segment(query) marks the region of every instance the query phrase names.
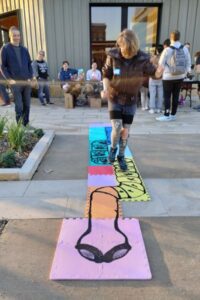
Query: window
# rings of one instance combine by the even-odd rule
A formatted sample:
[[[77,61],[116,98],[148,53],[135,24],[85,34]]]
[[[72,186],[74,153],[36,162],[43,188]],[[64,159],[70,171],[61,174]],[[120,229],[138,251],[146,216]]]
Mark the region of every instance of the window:
[[[117,36],[121,30],[121,7],[91,7],[91,32],[92,54],[92,61],[97,62],[98,68],[101,68],[105,60],[106,54],[106,50],[107,50],[115,45]],[[115,14],[115,18],[111,17]]]
[[[90,20],[91,40],[91,61],[96,61],[99,69],[101,69],[105,61],[106,55],[106,51],[115,45],[118,34],[125,28],[133,29],[137,34],[139,38],[140,42],[140,47],[143,51],[150,52],[154,50],[156,45],[158,41],[158,29],[160,9],[160,4],[151,6],[142,4],[136,4],[132,6],[127,4],[117,5],[108,5],[92,4],[90,7],[90,12],[91,16]]]
[[[137,34],[140,41],[140,46],[141,50],[148,52],[151,52],[153,46],[155,46],[157,41],[157,37],[158,17],[158,7],[128,7],[128,26],[126,26],[130,29],[133,29]]]

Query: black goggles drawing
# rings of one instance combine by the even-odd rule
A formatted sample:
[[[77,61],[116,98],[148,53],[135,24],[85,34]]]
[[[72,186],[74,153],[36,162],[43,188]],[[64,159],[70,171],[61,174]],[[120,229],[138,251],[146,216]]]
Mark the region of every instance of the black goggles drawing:
[[[91,193],[90,198],[90,205],[88,223],[88,228],[79,238],[75,247],[78,251],[81,256],[88,260],[92,261],[96,263],[110,263],[115,260],[119,259],[125,256],[131,249],[132,248],[129,243],[128,240],[127,236],[120,230],[118,225],[119,209],[118,201],[119,201],[117,197],[115,197],[117,206],[116,215],[115,219],[114,220],[114,227],[115,231],[116,231],[123,236],[125,241],[123,243],[116,245],[104,254],[103,254],[101,250],[92,245],[83,243],[81,242],[84,237],[91,233],[92,229],[92,217],[91,213],[92,207],[93,194],[96,192],[101,192],[99,193],[110,195],[109,193],[100,191],[101,187],[97,189]],[[112,197],[114,197],[113,194]]]

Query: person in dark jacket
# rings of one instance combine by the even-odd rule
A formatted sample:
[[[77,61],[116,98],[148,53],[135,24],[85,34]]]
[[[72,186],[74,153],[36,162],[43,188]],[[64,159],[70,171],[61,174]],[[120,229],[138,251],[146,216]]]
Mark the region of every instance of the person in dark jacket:
[[[137,105],[138,93],[143,84],[145,77],[154,76],[156,72],[156,68],[150,61],[150,56],[143,52],[139,48],[139,42],[135,33],[131,30],[126,29],[120,33],[117,42],[117,47],[110,50],[108,53],[105,65],[102,70],[104,90],[102,92],[102,98],[108,98],[108,107],[112,126],[111,141],[111,147],[108,159],[110,163],[114,163],[117,151],[117,146],[119,142],[119,152],[117,159],[122,172],[127,170],[127,166],[124,155],[125,150],[127,143],[129,130],[133,120]],[[160,74],[158,72],[155,76],[159,78]]]
[[[63,61],[62,67],[59,73],[59,78],[62,83],[62,85],[66,83],[67,81],[74,80],[78,75],[78,70],[70,68],[69,67],[69,63],[66,59],[65,61]]]
[[[48,71],[48,67],[47,63],[44,58],[45,56],[45,51],[41,50],[38,53],[37,59],[32,62],[33,73],[34,79],[35,77],[38,81],[38,97],[42,105],[51,104],[53,104],[54,103],[50,101],[50,94],[48,82],[48,78],[49,76]],[[45,96],[46,103],[45,104],[44,98],[44,94]]]
[[[12,92],[14,97],[16,117],[17,123],[21,118],[24,126],[25,126],[29,123],[29,119],[31,96],[31,81],[33,74],[30,56],[28,50],[20,44],[20,31],[13,25],[9,30],[10,42],[5,45],[1,48],[0,57],[1,70],[5,79],[7,80],[11,87]]]

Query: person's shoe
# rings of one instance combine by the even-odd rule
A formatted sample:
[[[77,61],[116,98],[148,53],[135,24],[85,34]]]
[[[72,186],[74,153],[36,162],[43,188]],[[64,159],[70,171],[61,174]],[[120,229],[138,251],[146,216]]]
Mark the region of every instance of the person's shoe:
[[[154,114],[155,110],[154,112],[154,109],[150,109],[149,112],[149,113]]]
[[[165,121],[163,122],[167,121],[165,122],[170,121],[171,121],[171,118],[172,117],[163,115],[156,118],[157,121]]]
[[[55,103],[50,101],[46,103],[49,104],[51,105]]]
[[[157,113],[161,113],[162,112],[161,109],[157,109],[156,112]]]
[[[44,103],[41,103],[42,106],[46,106],[46,103],[42,102]]]
[[[126,164],[125,157],[123,156],[119,156],[118,154],[117,158],[120,168],[122,171],[127,171],[128,167],[127,166],[127,162]]]
[[[170,117],[171,121],[175,121],[176,119],[176,115],[170,115]]]
[[[200,109],[200,105],[196,105],[198,106],[194,106],[193,109],[198,109],[196,110]]]
[[[108,158],[108,160],[110,163],[114,163],[117,151],[117,148],[112,148],[111,146]]]

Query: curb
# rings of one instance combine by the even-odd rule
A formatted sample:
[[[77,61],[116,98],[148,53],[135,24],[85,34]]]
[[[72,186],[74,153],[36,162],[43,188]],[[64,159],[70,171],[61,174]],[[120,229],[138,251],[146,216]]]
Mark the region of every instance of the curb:
[[[53,140],[55,133],[54,131],[45,131],[44,135],[34,147],[26,161],[22,167],[23,168],[9,168],[11,169],[4,168],[0,169],[0,181],[17,180],[30,180],[34,174],[38,167],[42,159],[46,153]]]

